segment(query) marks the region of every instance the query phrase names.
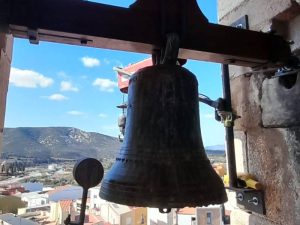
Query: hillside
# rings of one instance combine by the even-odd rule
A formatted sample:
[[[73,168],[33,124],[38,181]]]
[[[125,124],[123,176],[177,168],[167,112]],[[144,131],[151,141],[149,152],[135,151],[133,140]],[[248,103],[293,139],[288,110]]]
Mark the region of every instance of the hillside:
[[[43,127],[39,128],[4,128],[4,154],[26,157],[31,157],[43,159],[47,159],[51,157],[58,158],[78,159],[83,157],[106,158],[114,158],[119,150],[121,143],[116,138],[93,132],[86,132],[75,128],[65,127]]]
[[[5,128],[4,133],[4,152],[7,155],[12,155],[22,157],[29,157],[38,158],[44,160],[51,158],[57,158],[78,159],[84,157],[105,158],[114,159],[120,148],[121,144],[116,138],[93,132],[86,132],[75,128],[65,127],[42,127],[40,128]],[[223,145],[219,145],[215,146],[209,146],[205,147],[206,151],[208,155],[223,155],[225,154]]]
[[[208,152],[208,150],[211,151],[225,151],[225,146],[223,145],[214,145],[212,146],[206,146],[205,148]]]

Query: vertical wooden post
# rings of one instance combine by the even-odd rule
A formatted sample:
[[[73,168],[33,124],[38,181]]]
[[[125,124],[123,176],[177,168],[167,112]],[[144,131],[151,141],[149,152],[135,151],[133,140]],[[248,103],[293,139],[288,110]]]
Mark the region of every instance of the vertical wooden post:
[[[6,102],[8,88],[10,71],[11,65],[12,56],[13,44],[13,36],[5,33],[0,33],[0,155],[1,155],[3,148],[2,150],[3,145],[2,143],[3,138],[4,122],[5,118]]]

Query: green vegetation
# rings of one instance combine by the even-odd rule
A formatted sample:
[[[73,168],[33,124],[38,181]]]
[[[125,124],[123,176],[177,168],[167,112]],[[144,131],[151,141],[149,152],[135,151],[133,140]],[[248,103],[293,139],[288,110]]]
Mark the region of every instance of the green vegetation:
[[[0,197],[0,209],[2,212],[3,213],[12,213],[17,214],[18,208],[21,208],[26,207],[26,203],[22,201],[21,202],[21,198],[13,196],[6,196],[4,197]]]

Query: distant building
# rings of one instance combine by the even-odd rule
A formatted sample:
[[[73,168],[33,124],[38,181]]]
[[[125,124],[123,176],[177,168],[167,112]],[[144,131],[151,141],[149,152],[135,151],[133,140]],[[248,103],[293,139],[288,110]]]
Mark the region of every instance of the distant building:
[[[214,205],[212,206],[204,207],[190,208],[176,209],[172,209],[170,213],[166,214],[159,213],[158,209],[154,208],[148,208],[148,214],[147,225],[222,225],[223,223],[222,207],[219,205]]]
[[[193,208],[185,207],[187,208],[180,209],[176,211],[176,217],[177,223],[178,225],[199,225],[199,223],[197,224],[196,217],[196,212],[197,208]]]
[[[99,194],[100,190],[100,187],[95,187],[90,189],[89,190],[90,206],[90,211],[94,213],[96,215],[100,215],[100,211],[101,205],[106,204],[106,201],[100,198]]]
[[[196,219],[197,222],[196,225],[221,225],[223,224],[222,219],[223,221],[222,208],[220,205],[213,205],[211,206],[205,207],[201,207],[197,208]]]
[[[38,212],[43,211],[49,213],[50,211],[50,207],[48,194],[36,192],[31,192],[29,193],[22,193],[21,196],[21,200],[27,203],[27,207],[18,209],[18,215],[20,215],[32,212]]]
[[[65,220],[71,212],[74,212],[73,203],[73,201],[71,200],[62,200],[58,202],[51,202],[51,208],[49,217],[49,221],[56,223],[54,224],[59,224],[63,225]]]
[[[173,215],[175,216],[174,209],[172,209],[171,213],[165,214],[160,213],[158,209],[156,208],[147,208],[147,214],[148,216],[147,221],[147,225],[173,225],[172,221],[174,220]]]
[[[0,175],[11,176],[18,174],[25,171],[25,167],[24,163],[16,159],[6,159],[1,161],[0,162]]]
[[[123,225],[146,225],[147,223],[147,208],[137,207],[135,207],[131,209],[131,211],[121,214],[121,220],[120,224]]]
[[[0,195],[17,195],[17,194],[25,192],[25,188],[20,185],[22,184],[18,183],[12,183],[10,184],[4,185],[0,187]]]
[[[127,206],[117,204],[109,202],[104,203],[106,204],[101,204],[100,211],[101,214],[100,215],[104,220],[106,222],[113,225],[121,225],[121,215],[127,213],[131,211],[131,209]]]
[[[37,225],[40,223],[34,222],[32,221],[15,215],[10,213],[6,214],[4,214],[0,215],[0,224],[3,225]]]
[[[21,196],[21,200],[28,203],[27,204],[28,208],[33,207],[42,206],[48,204],[49,204],[49,198],[48,194],[42,193],[44,194],[42,194],[38,192],[31,192],[29,193],[22,193]]]
[[[49,165],[48,166],[48,170],[50,171],[54,171],[58,169],[58,164],[51,164]]]

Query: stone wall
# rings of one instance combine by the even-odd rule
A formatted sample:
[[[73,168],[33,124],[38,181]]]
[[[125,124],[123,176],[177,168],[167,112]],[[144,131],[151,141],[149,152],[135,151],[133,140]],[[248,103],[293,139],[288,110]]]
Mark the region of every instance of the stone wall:
[[[8,87],[9,79],[10,68],[12,57],[12,51],[13,39],[11,35],[8,35],[0,33],[0,154],[2,150],[2,143],[3,133],[5,114],[6,99]]]
[[[232,100],[234,112],[241,117],[235,123],[235,142],[237,166],[238,172],[248,172],[254,174],[260,182],[264,185],[265,193],[266,215],[250,214],[237,208],[231,213],[231,225],[244,225],[248,224],[263,225],[300,225],[300,116],[300,73],[294,76],[281,78],[272,78],[262,73],[251,73],[251,69],[234,66],[230,66]],[[219,23],[229,25],[244,15],[249,15],[250,30],[263,31],[275,30],[287,39],[295,42],[291,47],[295,55],[300,53],[300,0],[218,0]]]

